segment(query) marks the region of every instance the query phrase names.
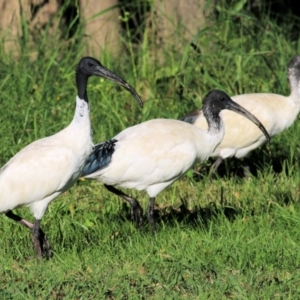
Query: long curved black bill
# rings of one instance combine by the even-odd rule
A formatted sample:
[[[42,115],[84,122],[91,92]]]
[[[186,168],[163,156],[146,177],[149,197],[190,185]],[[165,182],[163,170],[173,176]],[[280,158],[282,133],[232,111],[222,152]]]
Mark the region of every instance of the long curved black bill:
[[[103,66],[98,66],[95,75],[102,77],[103,77],[118,84],[123,87],[131,93],[135,98],[140,106],[143,107],[143,102],[139,95],[137,93],[133,88],[133,87],[128,84],[125,80],[113,72]]]
[[[245,117],[251,121],[258,126],[261,131],[263,132],[266,137],[267,141],[270,142],[271,138],[262,123],[252,114],[247,110],[235,102],[231,100],[226,108],[229,110],[231,110]]]

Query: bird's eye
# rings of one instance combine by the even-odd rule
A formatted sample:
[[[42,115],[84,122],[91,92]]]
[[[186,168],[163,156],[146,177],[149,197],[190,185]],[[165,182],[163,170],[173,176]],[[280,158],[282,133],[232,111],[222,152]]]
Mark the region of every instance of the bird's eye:
[[[220,97],[220,101],[224,101],[225,98],[224,97]]]
[[[92,62],[88,62],[88,66],[91,67],[94,65]]]

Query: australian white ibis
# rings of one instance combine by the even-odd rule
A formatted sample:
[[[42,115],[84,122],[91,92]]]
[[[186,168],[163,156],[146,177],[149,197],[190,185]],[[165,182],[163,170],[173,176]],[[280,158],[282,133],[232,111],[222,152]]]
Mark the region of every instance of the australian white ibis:
[[[228,95],[221,91],[213,90],[203,99],[203,111],[209,125],[208,130],[204,130],[192,125],[178,120],[164,119],[158,119],[150,120],[126,129],[110,140],[96,145],[83,170],[82,176],[88,179],[95,179],[105,184],[106,188],[130,203],[131,207],[132,219],[140,225],[141,221],[142,210],[137,200],[116,189],[115,185],[126,188],[133,188],[139,190],[146,190],[150,198],[148,209],[148,219],[153,229],[155,225],[153,214],[156,195],[184,174],[197,162],[206,160],[223,138],[225,130],[220,112],[224,109],[232,110],[244,116],[256,124],[269,139],[268,133],[260,122],[253,115],[230,99]]]
[[[41,258],[44,253],[47,257],[51,256],[50,246],[47,238],[44,233],[40,228],[40,222],[49,203],[62,193],[67,190],[76,182],[80,175],[88,157],[93,149],[91,126],[90,122],[88,98],[86,88],[89,76],[93,75],[103,77],[119,84],[132,93],[142,107],[142,102],[139,96],[129,84],[117,75],[103,66],[99,61],[90,57],[86,57],[80,60],[76,70],[76,81],[78,93],[74,117],[69,126],[54,135],[40,139],[28,145],[19,152],[4,165],[0,171],[0,212],[5,213],[7,217],[19,222],[32,230],[32,238],[37,256]],[[12,210],[22,206],[28,206],[34,216],[35,220],[34,224],[14,214]]]
[[[300,109],[300,56],[296,56],[288,63],[288,75],[291,91],[290,96],[285,96],[277,94],[267,93],[257,93],[237,95],[232,97],[233,100],[257,117],[264,126],[271,137],[280,133],[292,125],[299,113]],[[229,157],[235,157],[239,159],[246,157],[251,151],[257,148],[266,142],[266,137],[259,129],[246,119],[229,111],[224,111],[223,115],[223,119],[226,129],[224,138],[222,141],[210,155],[212,157],[218,157],[212,168],[215,171],[223,160]],[[202,110],[197,110],[180,119],[205,130],[208,126],[207,122]]]

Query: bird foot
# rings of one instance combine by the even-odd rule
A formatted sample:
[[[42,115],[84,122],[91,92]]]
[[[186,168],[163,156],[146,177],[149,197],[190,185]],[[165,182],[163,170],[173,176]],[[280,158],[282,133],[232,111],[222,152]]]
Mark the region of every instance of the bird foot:
[[[143,224],[143,220],[142,218],[143,214],[143,210],[141,206],[140,206],[138,202],[131,206],[131,219],[133,223],[135,223],[137,228],[141,228],[142,224]]]
[[[40,237],[41,241],[41,246],[43,253],[46,257],[48,259],[52,257],[52,253],[50,245],[50,243],[47,237],[41,229],[41,236],[40,234],[41,238]]]
[[[39,229],[38,233],[37,233],[33,231],[32,234],[32,239],[35,249],[37,255],[39,259],[43,259],[43,254],[47,259],[51,258],[52,254],[50,244],[47,237],[41,229]]]
[[[148,220],[151,227],[152,232],[155,236],[156,230],[156,223],[154,219],[154,216],[148,216]]]

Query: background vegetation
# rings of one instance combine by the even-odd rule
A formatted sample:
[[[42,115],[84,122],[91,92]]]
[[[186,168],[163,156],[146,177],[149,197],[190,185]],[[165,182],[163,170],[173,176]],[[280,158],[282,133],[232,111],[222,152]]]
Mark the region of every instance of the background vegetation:
[[[42,225],[52,244],[54,259],[40,261],[35,259],[28,230],[1,215],[0,222],[0,299],[298,299],[300,291],[300,264],[299,145],[298,138],[300,126],[297,120],[292,127],[251,156],[253,176],[248,179],[240,177],[241,165],[233,160],[228,161],[215,179],[207,180],[208,170],[213,160],[201,165],[197,171],[192,171],[158,196],[156,211],[159,224],[157,234],[153,235],[146,222],[142,230],[138,230],[129,222],[129,209],[121,200],[110,194],[97,182],[80,182],[52,203],[45,214]],[[125,26],[123,40],[124,54],[115,59],[108,53],[102,53],[100,59],[103,64],[121,75],[136,88],[146,103],[143,111],[138,107],[129,93],[99,78],[91,78],[88,89],[91,106],[91,116],[95,142],[109,139],[128,126],[153,118],[177,118],[192,110],[201,106],[201,99],[212,88],[222,89],[231,95],[250,92],[271,92],[288,95],[289,89],[286,73],[286,67],[291,58],[300,52],[299,37],[296,30],[299,18],[287,12],[283,19],[258,0],[255,9],[244,1],[219,1],[207,26],[196,35],[191,43],[183,43],[180,53],[170,49],[156,54],[146,28],[141,25],[142,34],[135,43],[130,28]],[[36,48],[36,59],[32,61],[30,44],[26,37],[26,25],[21,42],[22,53],[18,59],[0,51],[0,134],[1,138],[0,165],[4,165],[7,160],[26,145],[36,139],[53,134],[66,126],[72,120],[76,91],[74,80],[74,69],[82,54],[81,34],[79,29],[70,40],[59,40],[45,31],[39,38]],[[145,208],[148,201],[145,193],[128,190]],[[20,215],[32,219],[27,208],[17,210]],[[136,6],[142,10],[144,2],[137,1]]]

